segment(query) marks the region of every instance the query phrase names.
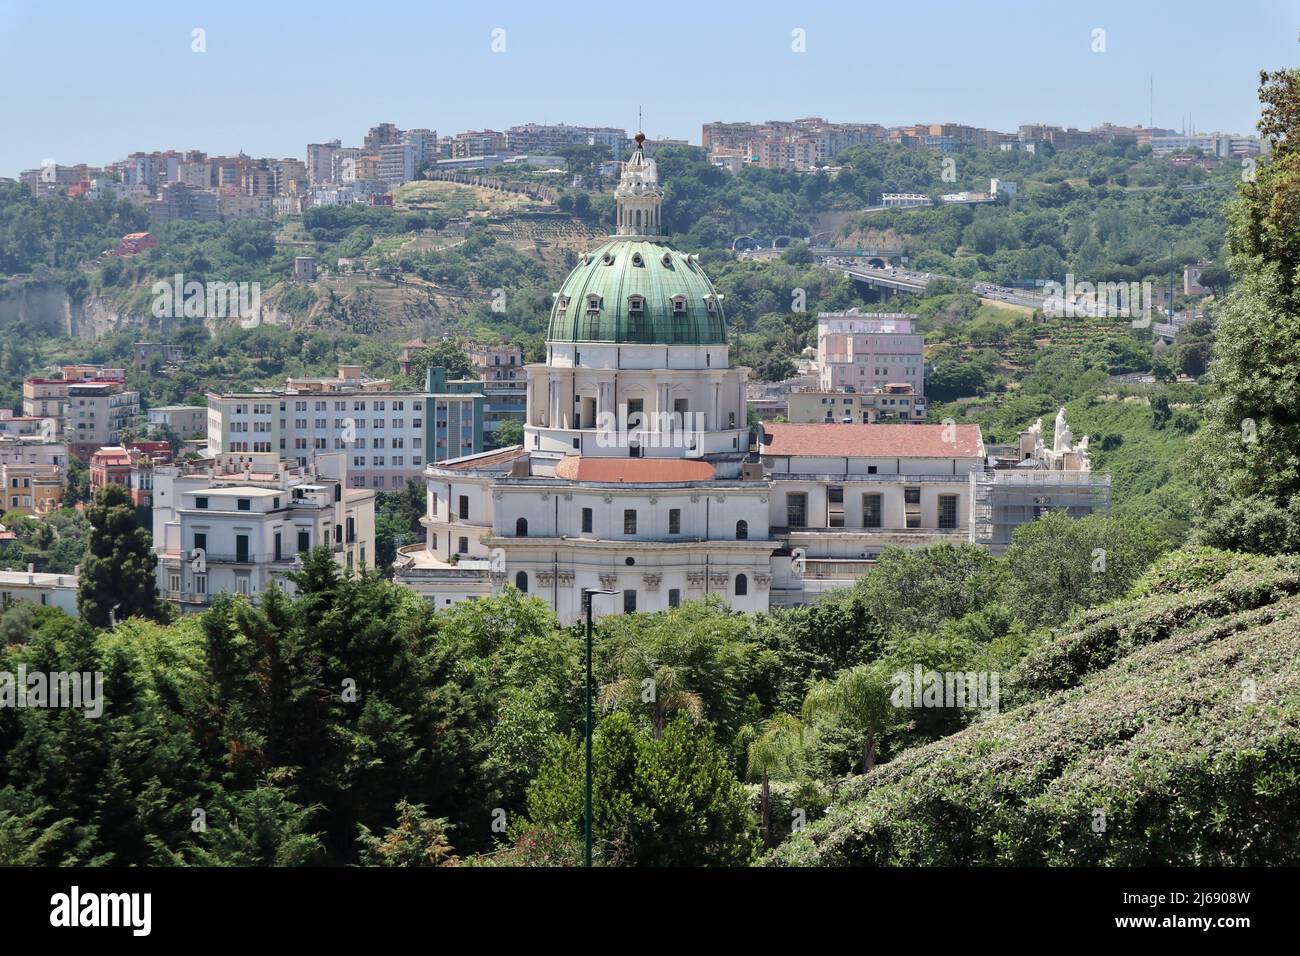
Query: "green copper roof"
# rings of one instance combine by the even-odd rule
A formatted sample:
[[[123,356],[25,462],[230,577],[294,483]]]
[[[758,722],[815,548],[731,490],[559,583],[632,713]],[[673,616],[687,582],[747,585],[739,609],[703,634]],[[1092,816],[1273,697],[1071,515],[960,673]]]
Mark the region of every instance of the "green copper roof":
[[[637,239],[613,239],[589,253],[565,280],[554,302],[548,337],[550,341],[701,345],[727,343],[722,303],[698,262],[658,241]],[[590,296],[596,296],[599,312],[589,309]],[[632,297],[641,297],[642,310],[633,309]],[[677,296],[684,304],[684,312],[673,309]]]

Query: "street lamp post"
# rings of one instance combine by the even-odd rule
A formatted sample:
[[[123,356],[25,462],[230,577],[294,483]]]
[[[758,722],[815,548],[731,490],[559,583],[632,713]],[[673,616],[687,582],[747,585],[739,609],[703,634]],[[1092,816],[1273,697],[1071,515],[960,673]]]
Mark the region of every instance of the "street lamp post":
[[[586,629],[585,648],[586,652],[585,701],[585,783],[584,828],[585,843],[584,852],[584,866],[592,867],[593,830],[592,793],[593,770],[592,766],[593,716],[593,680],[592,671],[593,649],[593,624],[592,601],[595,595],[615,595],[622,592],[617,590],[583,589],[586,619]]]

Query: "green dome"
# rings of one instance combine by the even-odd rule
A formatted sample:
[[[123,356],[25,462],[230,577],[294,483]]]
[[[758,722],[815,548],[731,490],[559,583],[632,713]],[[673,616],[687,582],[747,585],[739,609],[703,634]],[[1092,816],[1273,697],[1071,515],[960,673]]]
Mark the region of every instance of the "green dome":
[[[550,341],[677,345],[713,345],[726,343],[726,329],[721,300],[695,258],[679,253],[660,240],[615,238],[588,254],[565,280],[554,302],[548,336]]]

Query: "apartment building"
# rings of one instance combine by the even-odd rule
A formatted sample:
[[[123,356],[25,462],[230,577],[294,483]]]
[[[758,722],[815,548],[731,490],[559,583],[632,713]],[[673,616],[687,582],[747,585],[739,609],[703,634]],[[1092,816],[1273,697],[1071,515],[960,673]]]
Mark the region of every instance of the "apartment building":
[[[137,424],[141,416],[139,394],[132,390],[123,390],[117,382],[70,382],[67,389],[67,404],[63,422],[63,436],[68,443],[71,454],[82,460],[88,460],[93,453],[101,447],[119,444],[123,431]]]
[[[910,384],[888,384],[865,393],[820,390],[792,391],[786,397],[786,418],[793,423],[837,423],[871,424],[879,422],[917,422],[925,420],[927,405],[926,398],[918,395]]]
[[[426,464],[483,450],[483,395],[482,391],[447,392],[395,390],[387,379],[366,379],[358,366],[341,366],[337,378],[290,379],[283,390],[208,396],[208,448],[210,456],[275,454],[305,468],[315,456],[330,453],[347,454],[349,487],[391,491],[405,486],[408,479],[419,476]]]
[[[564,147],[576,145],[602,145],[609,148],[611,158],[621,157],[626,153],[628,140],[625,129],[604,127],[534,124],[524,124],[511,127],[506,131],[507,148],[510,152],[555,155]]]
[[[204,470],[186,471],[175,465],[156,468],[153,510],[153,539],[158,557],[158,586],[162,595],[186,611],[202,610],[220,593],[245,595],[255,604],[272,584],[291,594],[296,590],[289,577],[306,553],[320,546],[329,547],[338,565],[352,575],[373,563],[375,551],[374,491],[346,486],[346,463],[342,454],[324,455],[313,460],[311,467],[301,468],[267,455],[244,467],[229,457],[208,463]]]
[[[493,130],[479,130],[459,133],[445,141],[447,145],[446,153],[449,158],[464,158],[494,154],[506,151],[507,145],[505,133]]]
[[[208,430],[208,407],[199,405],[166,405],[148,409],[148,424],[169,428],[183,438],[191,438]]]
[[[917,396],[924,394],[924,337],[915,330],[916,315],[908,313],[861,313],[852,310],[842,313],[822,313],[818,315],[817,338],[817,357],[820,389],[830,392],[852,390],[866,395],[890,385],[908,385]]]
[[[471,361],[483,382],[492,381],[526,379],[521,346],[502,343],[495,345],[483,345],[471,344],[467,350]]]
[[[414,166],[417,173],[424,165],[435,163],[440,156],[438,136],[436,130],[424,129],[411,129],[403,132],[401,142],[414,150]]]
[[[45,606],[57,607],[73,617],[78,617],[77,602],[79,582],[77,574],[40,573],[34,571],[34,566],[29,565],[27,571],[0,570],[0,610],[20,601]]]
[[[43,434],[48,439],[61,438],[67,442],[72,455],[86,461],[100,446],[117,444],[122,430],[136,424],[140,416],[139,396],[137,392],[124,389],[125,369],[89,365],[68,365],[61,368],[62,378],[29,377],[23,383],[23,408],[25,420],[38,423],[32,430],[11,432],[17,434]],[[55,425],[39,424],[46,421],[54,421]]]
[[[219,204],[217,194],[211,190],[199,188],[184,182],[174,182],[161,188],[159,198],[146,204],[151,222],[159,224],[179,220],[206,222],[216,221],[219,217]]]
[[[382,123],[368,130],[363,142],[367,151],[374,151],[383,146],[401,142],[402,131],[392,123]]]
[[[0,410],[0,438],[34,437],[39,439],[52,440],[58,437],[61,427],[60,419],[53,417],[24,415],[20,416],[13,415],[9,409]]]
[[[414,146],[402,143],[383,145],[378,151],[378,178],[389,185],[398,185],[415,179],[416,163],[416,150]]]
[[[306,166],[309,183],[315,185],[335,182],[335,174],[334,159],[337,152],[341,147],[341,141],[337,139],[326,143],[308,144],[306,152]]]
[[[0,465],[13,464],[29,464],[52,465],[66,469],[68,453],[66,443],[57,439],[47,439],[44,435],[36,434],[23,436],[6,434],[0,434]]]
[[[19,461],[0,464],[0,484],[3,488],[3,512],[39,516],[48,514],[58,509],[62,499],[64,488],[64,468],[60,465],[44,463],[29,463]]]

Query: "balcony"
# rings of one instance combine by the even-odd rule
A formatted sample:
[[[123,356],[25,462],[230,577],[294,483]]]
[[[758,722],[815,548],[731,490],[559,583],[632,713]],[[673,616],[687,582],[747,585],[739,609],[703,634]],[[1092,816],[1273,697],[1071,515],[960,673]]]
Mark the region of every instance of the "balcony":
[[[208,564],[234,564],[249,565],[257,563],[261,563],[258,557],[247,552],[227,553],[212,552],[204,550],[202,559]],[[195,560],[191,556],[189,560]]]

